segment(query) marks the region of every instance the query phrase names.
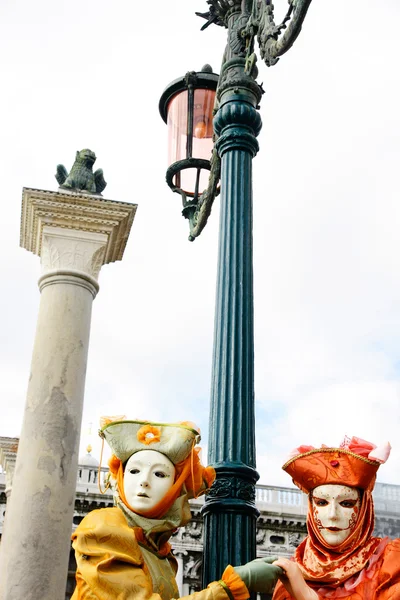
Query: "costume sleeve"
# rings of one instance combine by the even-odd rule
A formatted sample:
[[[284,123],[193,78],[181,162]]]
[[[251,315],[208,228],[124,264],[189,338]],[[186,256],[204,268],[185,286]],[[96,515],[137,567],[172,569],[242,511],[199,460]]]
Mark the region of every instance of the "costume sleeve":
[[[181,597],[180,600],[247,600],[249,597],[249,593],[247,587],[239,576],[234,570],[232,566],[228,565],[224,572],[220,581],[210,583],[206,589],[187,596]]]
[[[379,570],[376,597],[380,600],[395,600],[396,598],[400,598],[400,539],[393,539],[387,546],[385,550],[383,562]]]
[[[145,563],[133,529],[127,523],[119,508],[110,508],[92,511],[82,521],[72,536],[73,546],[77,563],[76,588],[71,600],[161,600],[161,595],[153,593],[151,576]],[[221,581],[211,583],[205,590],[186,596],[186,600],[245,600],[249,596],[245,585],[233,569],[231,574],[228,566]],[[248,594],[243,595],[244,589]]]

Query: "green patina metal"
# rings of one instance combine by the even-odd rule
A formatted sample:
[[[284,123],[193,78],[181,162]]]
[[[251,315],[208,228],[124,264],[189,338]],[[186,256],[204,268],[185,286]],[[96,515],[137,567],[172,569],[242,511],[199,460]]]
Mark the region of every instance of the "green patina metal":
[[[78,191],[83,191],[92,194],[100,194],[105,188],[107,184],[104,178],[102,169],[98,169],[93,173],[93,166],[96,160],[96,156],[94,152],[88,149],[84,149],[76,152],[76,158],[69,174],[63,164],[57,165],[57,172],[55,176],[61,188]]]
[[[262,92],[251,76],[245,73],[245,58],[236,57],[224,62],[220,82],[235,81],[234,86],[224,85],[218,96],[219,108],[214,120],[217,138],[216,147],[221,160],[221,196],[219,248],[216,301],[209,437],[209,461],[216,469],[217,477],[204,505],[205,535],[204,577],[207,583],[220,577],[226,564],[241,565],[255,558],[256,521],[258,514],[255,504],[255,484],[258,479],[255,456],[253,283],[252,196],[252,159],[258,151],[257,136],[261,128],[261,119],[257,108]]]
[[[240,85],[238,73],[227,72],[223,75],[224,65],[228,59],[236,56],[245,58],[245,73],[251,76],[253,82],[248,81],[247,85],[254,86],[257,75],[256,63],[257,59],[254,51],[255,39],[257,39],[261,57],[268,66],[272,66],[276,64],[281,56],[290,49],[300,32],[305,17],[312,0],[289,0],[289,8],[281,23],[276,24],[274,18],[274,7],[271,0],[206,0],[210,7],[207,12],[195,14],[207,20],[202,29],[206,29],[211,23],[228,28],[228,42],[222,62],[223,67],[217,89],[217,98],[227,86]],[[194,241],[204,228],[210,215],[215,197],[219,194],[220,162],[218,154],[214,151],[211,160],[211,171],[208,188],[192,203],[190,209],[184,216],[189,219],[189,225],[190,231],[189,240]],[[234,23],[230,19],[231,15],[235,15]],[[214,112],[218,111],[218,100]]]
[[[221,208],[210,415],[209,436],[209,461],[216,469],[217,477],[207,496],[203,510],[205,531],[204,542],[203,585],[220,578],[226,565],[243,565],[256,557],[256,521],[258,514],[255,504],[255,486],[258,476],[256,468],[254,396],[253,254],[252,223],[252,160],[258,151],[257,137],[262,126],[258,108],[264,90],[256,81],[258,73],[254,48],[257,40],[261,57],[268,66],[275,65],[279,59],[293,44],[299,33],[312,0],[289,0],[289,8],[282,22],[275,24],[273,0],[207,0],[209,11],[195,14],[207,20],[202,29],[215,24],[227,29],[228,37],[216,90],[214,113],[214,147],[210,163],[203,161],[200,167],[187,158],[184,167],[210,168],[209,187],[201,194],[196,193],[189,199],[174,183],[174,176],[182,166],[182,161],[171,166],[167,173],[167,182],[174,191],[183,194],[183,214],[189,221],[191,242],[200,235],[207,222],[215,197],[220,193]],[[164,110],[167,104],[162,96]],[[197,74],[187,73],[189,78]]]
[[[217,477],[208,495],[203,509],[205,528],[203,575],[204,585],[220,578],[226,564],[241,565],[256,557],[256,521],[258,514],[255,504],[255,486],[257,479],[255,447],[254,382],[253,264],[252,215],[252,159],[258,151],[257,136],[261,128],[261,119],[258,110],[263,91],[256,80],[257,70],[254,46],[258,40],[261,57],[268,66],[273,66],[292,45],[299,34],[311,0],[289,0],[289,8],[282,22],[276,26],[274,19],[274,8],[271,0],[208,0],[209,10],[198,15],[206,19],[203,29],[213,23],[228,29],[228,38],[217,88],[214,123],[215,141],[208,189],[200,196],[189,217],[191,241],[198,236],[205,225],[220,184],[220,227],[209,436],[209,461],[216,469]]]

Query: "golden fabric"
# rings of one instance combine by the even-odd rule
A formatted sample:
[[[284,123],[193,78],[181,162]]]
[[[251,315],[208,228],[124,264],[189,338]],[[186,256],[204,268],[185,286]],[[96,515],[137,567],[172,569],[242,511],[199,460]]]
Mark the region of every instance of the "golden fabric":
[[[121,510],[116,507],[92,511],[85,517],[72,536],[77,565],[76,579],[77,585],[71,600],[169,600],[178,595],[175,579],[176,561],[171,554],[164,558],[147,547],[143,551],[137,540],[138,528],[129,526],[126,518]],[[191,600],[229,600],[229,594],[219,582],[213,582],[204,590],[184,597]],[[243,592],[246,588],[241,580],[229,571],[223,579],[226,586],[234,584],[234,589],[229,589],[234,600],[244,600]]]
[[[177,570],[177,565],[170,555],[170,561],[165,556],[164,560],[160,560],[160,556],[155,553],[141,544],[140,549],[152,580],[152,590],[160,595],[163,600],[169,600],[172,598],[179,598],[179,591],[177,586],[175,577]]]

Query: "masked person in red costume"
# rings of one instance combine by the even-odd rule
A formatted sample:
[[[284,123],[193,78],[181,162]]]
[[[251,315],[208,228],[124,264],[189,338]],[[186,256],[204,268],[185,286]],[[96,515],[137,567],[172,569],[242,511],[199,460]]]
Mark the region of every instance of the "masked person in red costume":
[[[189,499],[203,494],[211,485],[215,477],[214,469],[202,466],[196,446],[200,439],[199,430],[191,423],[164,424],[108,418],[104,421],[100,434],[109,444],[114,453],[109,462],[115,507],[92,511],[82,521],[72,536],[77,565],[76,580],[77,584],[72,600],[170,600],[179,596],[176,580],[177,563],[171,552],[169,539],[179,526],[184,526],[191,518]],[[282,572],[279,567],[270,564],[274,559],[258,559],[239,567],[227,566],[220,580],[212,583],[204,590],[188,596],[187,600],[247,600],[250,591],[269,593]]]
[[[283,569],[284,573],[275,589],[273,600],[323,600],[327,599],[368,600],[400,600],[400,541],[374,537],[374,512],[372,495],[378,467],[389,458],[390,444],[378,447],[359,438],[345,439],[339,448],[303,446],[293,451],[283,468],[292,477],[294,484],[310,496],[307,520],[308,535],[296,550],[293,560],[279,559],[273,563]]]

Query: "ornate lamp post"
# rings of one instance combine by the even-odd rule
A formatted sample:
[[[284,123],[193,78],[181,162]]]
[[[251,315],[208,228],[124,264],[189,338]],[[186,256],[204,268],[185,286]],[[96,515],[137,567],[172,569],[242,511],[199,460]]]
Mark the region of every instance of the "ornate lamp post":
[[[211,399],[209,438],[209,462],[216,467],[217,478],[208,496],[203,510],[205,526],[203,577],[205,584],[220,577],[226,564],[240,565],[256,557],[256,521],[258,514],[255,504],[255,484],[258,478],[255,457],[253,297],[252,242],[252,159],[258,151],[257,137],[261,128],[261,119],[258,110],[263,91],[256,80],[257,72],[254,44],[257,37],[261,57],[268,66],[273,66],[292,45],[299,34],[311,0],[289,0],[289,9],[282,22],[276,26],[274,19],[274,8],[271,0],[207,0],[209,11],[197,14],[207,20],[202,30],[213,23],[228,29],[228,40],[218,81],[214,111],[214,145],[210,165],[211,173],[207,189],[200,195],[194,192],[190,198],[190,215],[185,209],[188,194],[175,182],[171,187],[182,195],[184,203],[184,216],[189,218],[190,233],[189,240],[193,241],[205,226],[221,179],[221,206]],[[174,96],[168,95],[168,87],[161,100],[160,109],[164,118],[172,109]],[[167,179],[171,185],[169,174],[179,167],[175,163],[167,171]]]

